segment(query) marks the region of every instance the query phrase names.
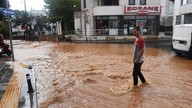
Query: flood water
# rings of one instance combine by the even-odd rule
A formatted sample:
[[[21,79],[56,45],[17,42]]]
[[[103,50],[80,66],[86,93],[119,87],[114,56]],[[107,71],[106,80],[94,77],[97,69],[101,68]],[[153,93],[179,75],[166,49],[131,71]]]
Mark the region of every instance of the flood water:
[[[133,44],[84,44],[62,43],[57,44],[45,42],[38,43],[26,42],[19,42],[14,44],[16,59],[26,64],[31,64],[37,73],[38,104],[40,108],[116,108],[188,108],[192,108],[192,60],[177,56],[173,53],[161,49],[149,47],[145,47],[145,61],[142,67],[142,71],[149,85],[142,85],[139,79],[139,87],[133,89],[132,72],[133,65],[132,61],[133,57]]]

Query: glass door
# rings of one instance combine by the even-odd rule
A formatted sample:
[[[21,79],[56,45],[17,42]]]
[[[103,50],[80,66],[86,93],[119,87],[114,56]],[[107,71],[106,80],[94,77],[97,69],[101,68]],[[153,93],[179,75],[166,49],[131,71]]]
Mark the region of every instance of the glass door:
[[[151,35],[155,35],[156,26],[155,21],[156,20],[148,20],[148,34]]]
[[[128,20],[128,33],[129,35],[133,35],[133,30],[135,26],[135,20]]]
[[[147,20],[136,20],[136,26],[139,26],[140,27],[140,31],[142,35],[147,35],[148,33],[148,31]]]

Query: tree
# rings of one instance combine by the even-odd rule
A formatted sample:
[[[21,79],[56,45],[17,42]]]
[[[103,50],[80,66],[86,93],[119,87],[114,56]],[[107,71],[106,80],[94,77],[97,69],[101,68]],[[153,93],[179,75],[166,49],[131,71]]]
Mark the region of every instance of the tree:
[[[8,37],[9,32],[8,23],[6,20],[7,17],[5,15],[4,16],[0,10],[0,33],[4,35],[6,37]],[[8,7],[7,6],[7,0],[1,0],[0,3],[0,7],[2,8],[9,8],[10,6],[8,1]]]
[[[28,23],[26,22],[30,22],[31,19],[29,14],[24,11],[15,10],[15,17],[13,18],[13,22],[17,25],[23,25]]]
[[[48,19],[47,16],[46,16],[40,15],[42,16],[37,16],[33,18],[36,20],[36,26],[40,29],[38,30],[43,31],[43,26],[44,26],[47,21],[48,23]]]
[[[7,2],[6,4],[7,0],[1,0],[0,4],[0,8],[7,8]],[[2,21],[6,18],[5,17],[2,13],[1,11],[0,14],[0,21]],[[8,5],[9,5],[9,4],[8,3]]]
[[[9,36],[8,23],[5,21],[0,21],[0,33],[4,35],[4,37],[8,37]]]
[[[80,0],[44,0],[46,4],[45,7],[49,11],[49,15],[50,21],[54,22],[58,21],[62,21],[63,29],[66,27],[67,27],[67,29],[73,30],[74,28],[74,12],[76,11],[80,11]]]
[[[7,8],[7,3],[6,5],[7,0],[1,0],[0,5],[1,8]]]

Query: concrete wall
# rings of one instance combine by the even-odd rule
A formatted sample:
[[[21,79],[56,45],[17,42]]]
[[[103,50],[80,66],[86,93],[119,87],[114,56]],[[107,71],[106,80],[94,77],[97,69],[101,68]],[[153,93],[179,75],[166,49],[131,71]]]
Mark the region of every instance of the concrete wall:
[[[99,6],[101,7],[96,7],[92,10],[94,10],[93,13],[94,17],[96,15],[123,15],[124,13],[124,7],[122,6]]]
[[[180,7],[180,12],[178,13],[183,14],[192,13],[192,4],[187,4],[189,5],[184,5]]]

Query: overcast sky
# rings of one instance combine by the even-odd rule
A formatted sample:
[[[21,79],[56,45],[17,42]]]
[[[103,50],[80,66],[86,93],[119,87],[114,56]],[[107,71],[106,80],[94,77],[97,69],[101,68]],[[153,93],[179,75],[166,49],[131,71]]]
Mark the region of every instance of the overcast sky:
[[[45,7],[42,5],[46,4],[44,2],[44,0],[26,0],[26,7],[28,12],[29,10],[30,12],[31,8],[37,10],[41,10]],[[14,10],[16,9],[20,10],[24,10],[24,0],[9,0],[10,2],[11,7],[10,8]]]

